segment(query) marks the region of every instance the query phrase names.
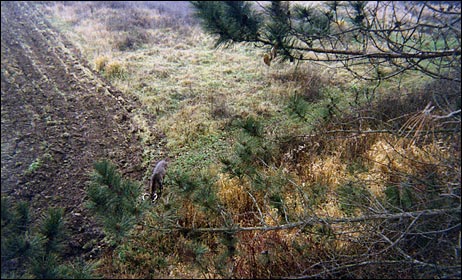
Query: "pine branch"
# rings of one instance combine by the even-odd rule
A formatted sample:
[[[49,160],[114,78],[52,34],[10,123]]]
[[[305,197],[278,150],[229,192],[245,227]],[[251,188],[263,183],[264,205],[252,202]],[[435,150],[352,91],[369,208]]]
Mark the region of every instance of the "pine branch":
[[[429,5],[415,2],[406,6],[396,2],[390,4],[379,1],[375,3],[364,1],[349,1],[345,4],[333,3],[323,6],[308,7],[295,4],[291,6],[290,1],[271,1],[266,5],[260,5],[259,13],[253,12],[250,5],[245,5],[240,1],[223,2],[213,1],[195,1],[196,15],[202,19],[206,31],[218,36],[216,45],[244,42],[254,42],[264,48],[277,46],[281,61],[287,60],[291,61],[341,62],[345,68],[358,77],[367,80],[381,80],[390,78],[408,71],[417,71],[432,77],[460,81],[460,75],[454,75],[448,70],[459,69],[461,51],[460,40],[460,17],[455,16],[456,12],[460,12],[460,6],[455,7],[454,13],[436,9]],[[376,66],[383,65],[390,67],[391,74],[384,76],[351,68],[368,64]],[[395,11],[409,11],[418,8],[420,13],[404,18],[396,18]],[[267,53],[264,62],[270,67],[270,60]]]
[[[92,180],[88,189],[87,194],[89,198],[87,205],[93,213],[97,215],[104,225],[105,232],[109,234],[110,238],[114,238],[119,241],[129,230],[140,216],[147,205],[148,204],[137,199],[141,196],[141,188],[138,183],[123,179],[116,169],[115,165],[106,160],[94,164],[95,170],[92,176]]]

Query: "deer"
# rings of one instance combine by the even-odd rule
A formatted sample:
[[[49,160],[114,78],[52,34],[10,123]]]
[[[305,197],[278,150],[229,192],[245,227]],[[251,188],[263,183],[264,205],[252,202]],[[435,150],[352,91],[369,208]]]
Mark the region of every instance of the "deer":
[[[161,160],[160,160],[156,165],[153,170],[150,180],[151,201],[152,200],[153,201],[160,197],[162,193],[163,185],[163,180],[166,173],[166,169],[168,166],[168,158]]]

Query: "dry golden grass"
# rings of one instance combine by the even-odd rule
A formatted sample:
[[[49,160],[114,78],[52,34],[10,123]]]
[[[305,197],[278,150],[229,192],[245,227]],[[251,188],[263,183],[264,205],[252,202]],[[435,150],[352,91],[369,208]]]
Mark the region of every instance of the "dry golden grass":
[[[181,207],[181,215],[183,218],[181,222],[181,225],[185,227],[192,228],[208,227],[210,224],[207,218],[208,218],[205,212],[202,211],[190,201],[186,200],[187,201],[184,201]]]
[[[245,186],[240,180],[236,178],[230,179],[222,176],[217,183],[219,187],[218,197],[225,208],[228,209],[233,216],[236,216],[244,212],[253,211],[254,206],[254,202],[250,196],[247,192],[248,186]]]
[[[95,58],[94,62],[95,66],[95,70],[98,72],[100,72],[104,71],[109,61],[109,58],[106,56],[98,56],[100,57]]]
[[[127,70],[125,68],[123,64],[119,61],[111,61],[109,62],[108,62],[104,69],[105,72],[104,72],[107,77],[112,78],[121,78],[125,75]]]
[[[323,185],[330,186],[334,186],[339,184],[340,180],[342,180],[342,174],[345,174],[346,165],[341,159],[338,154],[324,157],[320,157],[316,159],[312,162],[306,167],[305,176],[304,176],[309,183],[319,183]]]
[[[410,140],[392,137],[385,137],[381,140],[377,141],[375,145],[367,152],[367,156],[372,163],[372,166],[368,175],[379,179],[375,180],[374,184],[371,184],[375,193],[380,193],[387,185],[394,184],[402,180],[397,174],[402,174],[416,176],[417,178],[429,172],[429,167],[439,178],[444,178],[448,168],[445,162],[450,159],[451,154],[446,147],[442,146],[435,142],[422,146],[415,145],[414,140]]]

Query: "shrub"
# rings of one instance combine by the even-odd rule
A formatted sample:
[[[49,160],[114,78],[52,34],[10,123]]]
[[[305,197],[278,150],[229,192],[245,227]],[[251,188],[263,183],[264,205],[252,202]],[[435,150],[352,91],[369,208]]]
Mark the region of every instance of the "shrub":
[[[216,97],[212,97],[211,104],[211,115],[214,119],[227,118],[231,116],[231,112],[229,107],[224,96],[220,96]]]
[[[105,56],[98,56],[94,61],[95,66],[95,70],[98,72],[103,72],[105,69],[109,61],[109,58]]]
[[[122,33],[122,35],[116,40],[115,45],[116,49],[123,51],[135,50],[139,48],[143,45],[149,43],[149,37],[147,32],[142,29],[138,28],[133,28],[135,29]]]
[[[263,128],[264,128],[261,120],[252,116],[249,116],[244,119],[239,119],[236,121],[236,125],[241,128],[248,134],[252,136],[258,137],[262,137],[263,135]]]
[[[125,76],[126,72],[126,70],[122,64],[118,61],[112,61],[108,63],[105,68],[105,76],[109,78],[122,78]]]
[[[302,67],[298,68],[293,71],[279,72],[272,74],[272,78],[283,83],[287,86],[287,85],[294,84],[297,88],[297,95],[301,97],[308,102],[314,102],[319,101],[322,97],[322,93],[321,89],[328,83],[322,77],[319,73],[315,72],[314,67],[308,66],[310,67]]]
[[[299,118],[304,121],[306,121],[306,115],[311,107],[309,103],[299,95],[295,94],[290,97],[290,98],[287,106],[291,114]]]
[[[153,25],[153,20],[152,16],[145,10],[128,8],[124,11],[119,13],[114,13],[111,17],[107,17],[106,20],[105,19],[107,28],[111,31],[122,31],[131,32],[135,29],[150,29]]]

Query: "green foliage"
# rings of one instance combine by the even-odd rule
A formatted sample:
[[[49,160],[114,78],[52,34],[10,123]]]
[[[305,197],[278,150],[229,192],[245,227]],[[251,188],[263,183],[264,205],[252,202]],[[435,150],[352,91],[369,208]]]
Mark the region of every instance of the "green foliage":
[[[458,203],[454,199],[449,196],[445,195],[445,189],[440,187],[441,185],[440,178],[433,172],[429,171],[428,173],[422,172],[418,177],[409,175],[404,177],[405,179],[387,187],[384,192],[386,201],[391,211],[398,209],[406,211],[416,211],[426,209],[441,209],[451,207],[457,207]]]
[[[366,172],[369,170],[362,160],[358,158],[359,159],[357,159],[353,161],[348,164],[347,169],[348,173],[352,174]]]
[[[207,246],[202,243],[196,242],[192,242],[187,245],[189,245],[189,249],[191,249],[194,255],[194,260],[199,262],[200,261],[201,261],[206,253],[210,250]]]
[[[31,244],[29,239],[29,235],[24,234],[20,235],[12,231],[7,228],[2,228],[2,241],[1,246],[2,256],[2,272],[4,268],[3,264],[6,264],[10,260],[17,258],[22,262],[26,261],[26,257],[30,254]],[[6,266],[5,269],[9,269]]]
[[[57,268],[62,279],[98,279],[99,277],[93,273],[97,266],[97,262],[85,262],[82,258],[78,258],[76,261],[67,265],[61,265]]]
[[[212,188],[212,185],[208,184],[207,185],[203,185],[199,188],[193,193],[192,198],[194,203],[200,205],[204,210],[213,211],[217,209],[217,197],[215,192]]]
[[[3,272],[3,264],[12,259],[19,258],[21,262],[24,262],[30,254],[31,244],[31,237],[28,231],[30,226],[29,207],[27,202],[19,202],[13,205],[7,197],[2,197],[2,209],[1,232],[2,236],[1,241],[2,269]]]
[[[2,196],[1,199],[1,225],[3,229],[4,224],[5,222],[5,224],[11,221],[12,216],[11,216],[12,214],[10,210],[11,207],[9,199],[7,199],[7,197]]]
[[[353,11],[353,17],[350,18],[350,19],[354,25],[359,26],[361,26],[362,25],[365,18],[365,15],[364,10],[367,4],[367,2],[365,1],[350,1],[349,4]]]
[[[261,119],[251,116],[250,116],[242,120],[237,120],[236,125],[242,129],[242,133],[238,134],[237,142],[234,148],[234,153],[238,160],[240,162],[248,167],[252,165],[268,164],[274,161],[274,157],[278,156],[278,150],[271,139],[265,134],[263,121]]]
[[[170,165],[167,171],[166,182],[175,177],[176,174],[180,175],[193,169],[198,170],[206,169],[214,165],[219,157],[228,152],[229,148],[229,144],[227,140],[228,135],[224,134],[217,134],[201,135],[194,139],[189,145],[181,147],[179,155],[175,157],[176,160]]]
[[[221,157],[220,160],[223,165],[223,172],[230,174],[239,178],[243,178],[246,175],[255,173],[255,169],[242,163],[242,161],[240,161],[238,157],[234,156],[230,157]]]
[[[235,147],[235,152],[239,159],[244,163],[250,165],[259,164],[263,158],[264,154],[264,150],[262,146],[261,147],[262,141],[258,138],[242,134],[237,143]]]
[[[284,46],[291,44],[291,41],[289,35],[290,28],[289,21],[289,5],[280,1],[271,1],[271,5],[269,7],[268,12],[271,19],[265,26],[264,31],[264,35],[269,42],[272,42],[279,47]]]
[[[155,232],[149,232],[149,236],[138,237],[131,242],[125,242],[116,248],[115,253],[117,257],[115,261],[120,266],[124,267],[124,273],[139,273],[139,271],[144,271],[146,273],[144,278],[157,278],[152,276],[156,271],[167,267],[166,257],[172,254],[172,250],[175,246],[175,242],[170,242],[173,238],[169,236],[163,236]],[[162,247],[167,244],[168,244],[167,248]]]
[[[16,204],[15,211],[15,216],[13,220],[13,223],[16,228],[19,232],[25,232],[28,228],[30,224],[31,220],[30,219],[29,209],[29,205],[26,201],[21,201]]]
[[[176,172],[171,172],[173,179],[173,183],[178,186],[179,189],[185,193],[189,194],[191,193],[198,188],[201,184],[199,180],[195,179],[194,178],[192,172],[185,172],[181,170],[177,170]]]
[[[306,116],[309,111],[311,107],[309,103],[308,102],[304,100],[304,98],[299,95],[294,94],[290,98],[288,104],[288,108],[291,113],[292,114],[297,117],[304,121],[307,121]]]
[[[179,191],[178,193],[185,199],[189,199],[203,211],[212,213],[218,210],[217,205],[218,201],[214,187],[217,177],[213,175],[206,169],[199,170],[199,172],[195,171],[186,171],[183,169],[178,169],[171,172],[173,180],[173,184],[178,187]]]
[[[157,204],[155,208],[152,209],[146,214],[153,218],[159,226],[159,227],[163,227],[167,228],[176,226],[180,216],[178,212],[181,207],[181,196],[175,194],[179,192],[174,190],[173,192],[169,192],[165,195],[165,199],[161,203]]]
[[[215,46],[226,45],[231,42],[252,41],[256,39],[258,30],[260,25],[260,20],[258,15],[251,8],[251,4],[246,1],[190,1],[195,8],[196,16],[204,21],[202,22],[205,29],[212,34],[219,35]]]
[[[221,256],[222,258],[231,257],[235,254],[238,238],[237,238],[235,233],[231,232],[226,232],[220,236],[220,241],[227,249],[225,253]]]
[[[337,113],[344,108],[347,98],[346,93],[339,94],[332,88],[319,86],[312,95],[301,94],[296,92],[290,95],[286,102],[286,109],[288,114],[291,118],[294,128],[297,126],[296,124],[300,125],[308,131],[309,131],[320,123],[324,123],[328,124]],[[290,128],[285,128],[283,136],[285,136],[291,131]]]
[[[34,278],[43,279],[58,279],[62,278],[59,272],[58,267],[58,262],[59,260],[56,254],[50,253],[52,254],[41,254],[31,259],[30,264],[30,272]]]
[[[238,119],[235,123],[236,126],[241,128],[248,134],[252,136],[258,137],[262,137],[263,135],[263,125],[261,120],[252,116],[250,116],[243,119]]]
[[[310,205],[315,207],[322,204],[323,203],[325,203],[327,195],[328,190],[328,186],[321,184],[318,183],[311,186],[307,192],[307,195],[309,199],[309,203]]]
[[[30,174],[34,172],[38,169],[39,169],[42,164],[42,160],[39,158],[38,157],[35,161],[30,164],[28,168],[25,172],[26,174]]]
[[[248,167],[249,171],[251,168],[252,172],[247,173],[248,178],[252,179],[251,180],[251,184],[253,189],[257,191],[264,191],[270,194],[270,200],[277,201],[279,202],[280,195],[279,193],[280,189],[278,188],[274,188],[272,187],[276,184],[273,184],[273,179],[277,179],[275,178],[269,177],[264,174],[257,165],[256,165],[252,167]],[[249,165],[252,163],[248,163]]]
[[[46,241],[44,245],[46,252],[57,252],[61,251],[64,239],[65,239],[64,215],[64,209],[58,208],[50,208],[47,212],[39,226],[39,231],[44,237]]]
[[[277,145],[270,139],[265,139],[262,133],[263,129],[262,125],[251,120],[252,121],[244,121],[243,132],[239,134],[233,149],[233,153],[227,157],[222,157],[221,161],[224,165],[223,170],[228,173],[239,178],[243,178],[244,176],[255,177],[259,167],[265,166],[272,163],[279,155],[279,151]]]
[[[386,196],[387,202],[393,206],[393,208],[396,207],[405,211],[409,210],[412,206],[414,203],[414,198],[412,190],[410,186],[403,185],[401,184],[400,186],[392,185],[387,187],[384,192]]]
[[[194,192],[198,191],[202,191],[201,188],[205,186],[209,186],[213,185],[217,178],[205,169],[200,169],[199,171],[195,170],[186,170],[182,168],[178,168],[170,171],[171,177],[174,185],[176,185],[179,189],[185,196],[190,197]]]
[[[61,255],[64,248],[67,235],[66,233],[64,221],[64,209],[60,208],[51,208],[43,215],[41,221],[38,223],[36,244],[29,260],[29,273],[36,278],[43,279],[60,279],[65,277],[64,271],[60,271]]]
[[[338,187],[337,193],[339,198],[340,206],[341,210],[348,215],[354,215],[355,211],[363,209],[367,207],[370,203],[369,201],[370,195],[361,182],[350,181]]]
[[[107,160],[103,160],[94,164],[94,171],[92,175],[92,180],[88,188],[87,192],[89,199],[87,205],[102,221],[106,232],[109,236],[109,240],[113,245],[124,237],[126,233],[130,230],[141,215],[148,204],[140,199],[141,195],[141,186],[137,183],[128,180],[124,180],[116,170],[115,166]]]
[[[296,27],[296,31],[297,31],[303,34],[309,34],[312,36],[322,36],[326,35],[330,33],[330,22],[332,19],[332,13],[330,12],[323,13],[318,9],[301,5],[296,5],[293,7],[294,13],[294,19],[300,22]]]
[[[75,274],[72,269],[73,263],[66,265],[63,264],[62,255],[63,250],[66,245],[66,232],[64,218],[64,209],[58,208],[50,208],[43,214],[38,222],[37,226],[33,226],[30,220],[28,203],[22,201],[11,203],[10,199],[6,197],[2,197],[2,233],[1,238],[2,278],[24,278],[53,279],[61,279],[78,278],[85,279],[94,277],[93,272],[95,267],[86,265],[82,260],[81,264],[87,267],[84,274]]]
[[[328,35],[330,30],[330,21],[332,17],[332,13],[326,13],[320,12],[315,9],[301,5],[295,5],[291,12],[289,4],[283,1],[271,1],[266,10],[268,18],[264,18],[258,13],[254,9],[250,3],[243,1],[227,1],[223,2],[215,1],[191,1],[195,9],[195,16],[201,19],[205,30],[210,33],[217,36],[216,45],[226,45],[237,42],[248,42],[261,41],[279,46],[279,52],[284,59],[293,59],[289,49],[295,44],[293,36],[294,30],[308,39],[306,41],[322,36]]]
[[[454,78],[447,72],[449,68],[460,68],[460,34],[457,30],[460,25],[460,17],[454,16],[444,10],[443,6],[439,9],[416,2],[406,5],[399,3],[383,4],[379,2],[373,4],[367,1],[349,1],[345,3],[331,2],[324,5],[314,5],[309,7],[305,4],[293,4],[289,1],[268,1],[257,14],[257,9],[248,4],[238,1],[219,2],[215,1],[193,1],[196,17],[200,18],[206,31],[216,36],[216,45],[244,42],[252,42],[257,47],[272,49],[270,57],[292,61],[297,60],[326,61],[334,63],[340,61],[344,62],[345,68],[359,78],[370,80],[383,80],[402,74],[406,71],[414,70],[432,77],[443,77],[460,82],[460,77]],[[401,18],[390,16],[398,10],[405,11],[420,8],[425,17],[412,16]],[[374,70],[369,67],[364,67],[366,63],[373,66]],[[460,12],[460,5],[455,9]],[[385,66],[389,69],[383,72]]]

